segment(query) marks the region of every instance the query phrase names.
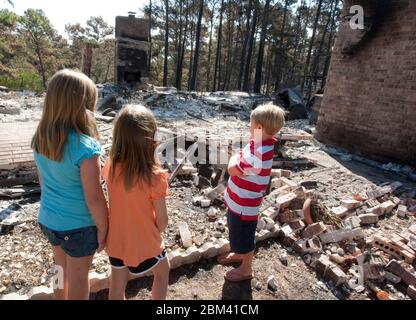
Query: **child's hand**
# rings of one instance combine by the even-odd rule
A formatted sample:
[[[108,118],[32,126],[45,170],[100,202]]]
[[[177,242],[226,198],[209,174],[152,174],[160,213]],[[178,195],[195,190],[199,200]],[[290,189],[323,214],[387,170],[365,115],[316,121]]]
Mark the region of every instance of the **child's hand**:
[[[241,155],[237,154],[233,156],[232,156],[229,163],[228,168],[228,172],[230,176],[244,176],[244,174],[239,166],[239,160],[240,156]]]

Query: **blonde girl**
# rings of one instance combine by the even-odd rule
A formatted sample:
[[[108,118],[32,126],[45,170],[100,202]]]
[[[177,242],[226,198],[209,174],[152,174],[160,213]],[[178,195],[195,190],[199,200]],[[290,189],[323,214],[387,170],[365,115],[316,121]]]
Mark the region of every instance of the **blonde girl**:
[[[104,177],[107,183],[109,198],[109,230],[106,248],[112,268],[110,286],[109,299],[120,300],[125,299],[125,293],[126,285],[131,275],[137,276],[152,270],[154,277],[152,291],[152,299],[159,300],[166,298],[169,275],[169,267],[161,235],[167,226],[168,219],[165,199],[168,191],[167,173],[162,171],[155,153],[156,145],[155,136],[157,128],[155,118],[149,110],[141,106],[126,106],[120,113],[115,124],[113,134],[113,143],[109,159],[104,167]]]
[[[100,174],[99,157],[101,148],[97,140],[98,136],[97,128],[91,111],[95,109],[97,93],[94,83],[84,74],[70,70],[61,70],[53,76],[48,85],[42,117],[32,141],[32,145],[42,191],[38,221],[42,231],[52,246],[57,273],[57,277],[54,292],[57,299],[81,300],[89,298],[89,286],[88,273],[95,252],[104,248],[108,224],[108,209],[100,182]]]

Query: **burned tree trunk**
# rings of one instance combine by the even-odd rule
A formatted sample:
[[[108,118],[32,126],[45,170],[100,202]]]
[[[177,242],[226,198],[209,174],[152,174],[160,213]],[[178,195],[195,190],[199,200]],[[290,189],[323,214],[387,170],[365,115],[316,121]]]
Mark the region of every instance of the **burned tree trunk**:
[[[211,65],[212,45],[212,39],[213,23],[215,6],[213,6],[212,11],[210,18],[210,32],[208,50],[208,54],[207,73],[207,78],[206,91],[209,91],[210,89],[211,77]]]
[[[82,57],[82,67],[81,69],[83,73],[89,77],[91,76],[92,60],[93,51],[93,47],[92,43],[89,43],[87,42],[83,44]]]
[[[180,4],[179,23],[179,30],[178,41],[176,56],[176,63],[175,82],[175,86],[178,90],[178,77],[179,71],[180,61],[182,50],[182,41],[183,21],[183,2],[184,1],[180,0]]]
[[[261,89],[262,71],[263,68],[264,52],[265,43],[267,27],[268,23],[268,14],[270,2],[270,0],[266,0],[266,4],[265,2],[263,17],[261,33],[260,39],[258,56],[256,68],[254,87],[254,92],[256,93],[260,93]]]
[[[149,0],[149,50],[148,59],[148,63],[149,73],[150,71],[152,55],[152,38],[151,34],[152,28],[152,0]]]
[[[227,86],[228,86],[231,70],[231,66],[232,64],[231,60],[232,52],[232,45],[234,28],[234,24],[232,20],[232,11],[231,0],[229,3],[228,17],[227,20],[228,20],[228,24],[227,29],[228,29],[227,50],[226,68],[222,90],[225,91]]]
[[[310,40],[307,57],[304,69],[302,82],[301,85],[301,92],[303,92],[304,87],[307,76],[308,78],[309,72],[309,66],[311,58],[312,50],[315,41],[316,31],[320,16],[323,0],[319,0],[313,28],[312,36]]]
[[[244,91],[249,92],[250,88],[249,87],[249,81],[251,73],[250,70],[252,52],[253,52],[255,33],[256,33],[257,17],[258,4],[258,0],[254,0],[254,11],[252,20],[252,24],[250,37],[247,55],[245,65],[243,88]]]
[[[190,83],[192,74],[193,66],[194,47],[194,41],[193,43],[194,33],[193,24],[193,20],[191,17],[191,22],[190,39],[191,47],[189,59],[189,65],[188,78],[187,85],[189,91],[190,89]]]
[[[284,36],[286,24],[287,16],[287,10],[289,2],[288,0],[285,0],[284,12],[282,24],[280,32],[280,36],[278,49],[276,53],[276,59],[275,63],[276,65],[276,78],[275,80],[274,91],[278,91],[280,84],[282,76],[282,55],[284,40]]]
[[[321,86],[321,90],[323,90],[326,84],[327,77],[329,69],[329,67],[331,59],[331,50],[333,43],[334,35],[336,31],[336,21],[338,6],[339,0],[335,0],[335,7],[333,12],[331,24],[329,37],[328,42],[324,67]]]
[[[217,91],[217,79],[218,71],[220,63],[221,56],[221,52],[222,32],[222,28],[223,12],[224,0],[221,0],[220,13],[220,19],[218,33],[217,47],[216,54],[216,58],[214,72],[213,91]]]
[[[190,85],[190,91],[194,91],[196,87],[196,83],[198,67],[198,62],[200,50],[200,45],[201,25],[203,12],[204,4],[204,0],[200,0],[200,3],[199,12],[197,25],[196,36],[195,50],[193,67],[191,80]]]
[[[312,83],[312,78],[309,82],[308,92],[307,97],[307,101],[309,101],[311,97],[312,93],[312,84],[314,83],[316,87],[316,85],[318,78],[320,60],[324,43],[328,32],[328,29],[332,20],[332,17],[334,9],[333,5],[335,4],[335,0],[332,0],[331,3],[330,13],[327,20],[323,30],[321,39],[319,43],[319,46],[314,59],[312,66],[313,81]]]
[[[175,85],[178,90],[181,90],[182,86],[183,63],[186,44],[186,40],[188,28],[189,5],[189,4],[188,0],[187,2],[186,10],[185,27],[183,35],[183,40],[180,39],[181,44],[180,45],[180,50],[178,53],[177,69],[176,74]]]
[[[168,57],[169,37],[169,23],[168,25],[169,17],[169,4],[168,0],[165,0],[166,19],[165,22],[165,38],[164,67],[163,82],[163,86],[167,86],[168,66]]]
[[[252,8],[252,1],[254,0],[249,0],[248,6],[246,14],[247,15],[246,26],[245,35],[242,49],[241,56],[240,66],[238,80],[238,90],[241,90],[242,85],[242,81],[244,73],[245,62],[246,58],[246,51],[249,39],[250,33],[250,19]]]

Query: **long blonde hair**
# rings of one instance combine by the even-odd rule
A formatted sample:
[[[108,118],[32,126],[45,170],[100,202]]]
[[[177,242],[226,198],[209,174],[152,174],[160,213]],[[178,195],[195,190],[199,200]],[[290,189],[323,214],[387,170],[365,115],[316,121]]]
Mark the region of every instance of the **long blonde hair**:
[[[57,161],[61,161],[63,157],[64,148],[69,128],[79,132],[98,139],[98,130],[92,113],[95,109],[97,98],[97,90],[95,85],[92,80],[82,73],[71,70],[65,69],[56,73],[51,79],[48,85],[42,116],[31,145],[33,150],[51,160]]]
[[[155,172],[160,169],[160,164],[155,151],[157,147],[157,143],[155,139],[157,128],[156,120],[151,111],[143,106],[137,106],[127,105],[119,114],[115,123],[113,131],[113,141],[110,153],[111,168],[110,173],[110,180],[114,180],[116,173],[116,167],[120,165],[121,170],[121,174],[124,178],[125,190],[129,190],[140,181],[144,181],[147,185],[151,184],[152,177]]]

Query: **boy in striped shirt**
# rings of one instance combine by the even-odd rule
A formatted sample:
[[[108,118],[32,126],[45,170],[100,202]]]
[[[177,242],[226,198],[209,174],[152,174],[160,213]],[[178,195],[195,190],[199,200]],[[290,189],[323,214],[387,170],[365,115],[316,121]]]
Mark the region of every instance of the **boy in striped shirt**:
[[[284,125],[284,110],[272,104],[258,106],[251,114],[251,136],[250,141],[240,153],[231,158],[228,167],[228,172],[230,176],[224,198],[228,210],[227,214],[231,252],[221,256],[218,261],[224,264],[236,262],[241,262],[240,267],[229,271],[225,274],[225,279],[234,282],[253,278],[252,262],[255,246],[255,236],[259,211],[264,195],[269,183],[273,160],[274,147],[276,140],[275,136]]]

